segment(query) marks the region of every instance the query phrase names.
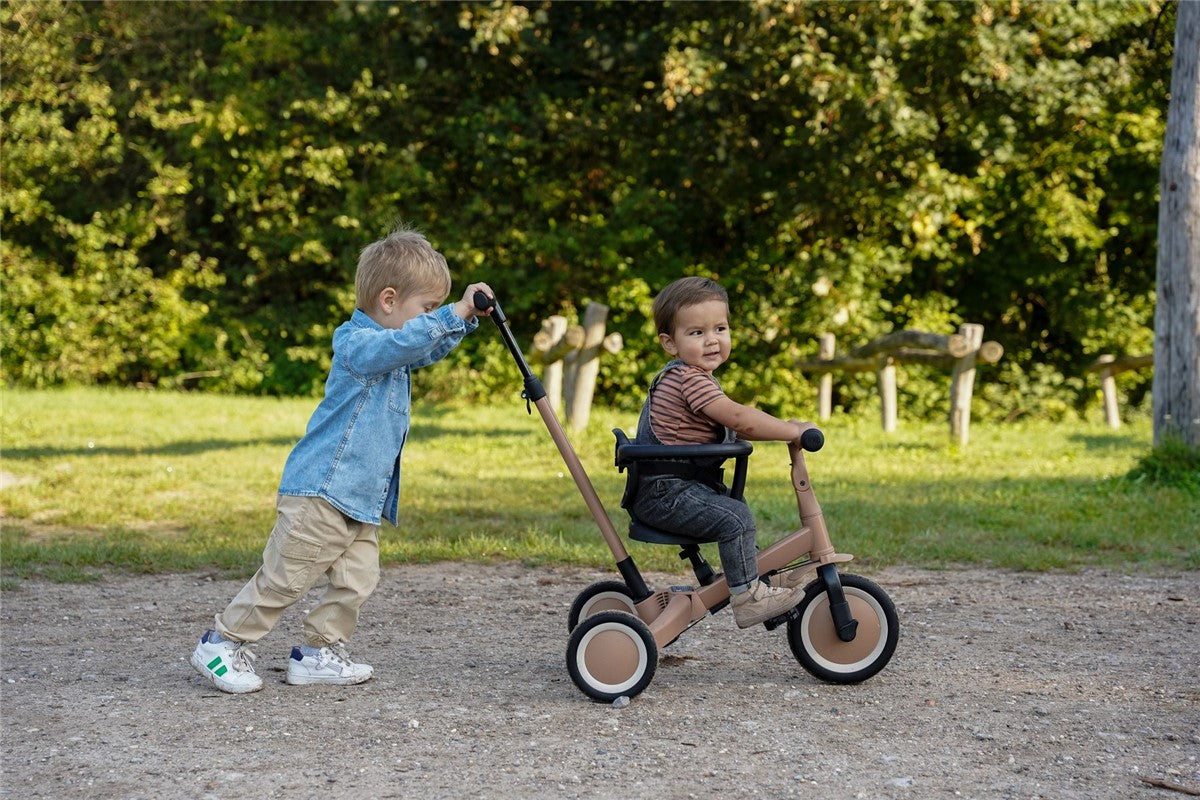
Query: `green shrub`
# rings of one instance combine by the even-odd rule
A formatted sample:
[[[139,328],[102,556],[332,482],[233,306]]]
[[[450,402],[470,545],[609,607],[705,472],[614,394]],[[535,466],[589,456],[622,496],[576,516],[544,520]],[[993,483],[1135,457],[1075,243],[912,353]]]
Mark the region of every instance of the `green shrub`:
[[[1159,444],[1150,451],[1128,475],[1129,479],[1137,483],[1146,482],[1154,484],[1184,488],[1200,495],[1200,447],[1193,447],[1176,437],[1167,436],[1162,438]]]

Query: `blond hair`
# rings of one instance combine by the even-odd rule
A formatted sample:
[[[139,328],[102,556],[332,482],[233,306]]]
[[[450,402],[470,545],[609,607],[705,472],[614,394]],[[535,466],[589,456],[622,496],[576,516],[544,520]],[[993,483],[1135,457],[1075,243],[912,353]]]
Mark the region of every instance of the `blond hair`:
[[[433,248],[423,234],[407,225],[399,224],[388,236],[364,247],[359,256],[355,279],[356,306],[365,312],[371,311],[381,292],[388,288],[393,288],[401,299],[422,292],[441,292],[444,298],[450,293],[451,279],[446,259]]]

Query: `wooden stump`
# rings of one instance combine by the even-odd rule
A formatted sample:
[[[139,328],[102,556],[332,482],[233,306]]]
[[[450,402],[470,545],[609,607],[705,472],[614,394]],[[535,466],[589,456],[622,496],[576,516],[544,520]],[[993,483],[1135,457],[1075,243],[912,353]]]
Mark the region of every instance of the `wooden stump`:
[[[1120,419],[1116,389],[1114,371],[1111,366],[1101,366],[1099,372],[1103,401],[1105,420],[1110,428],[1119,429],[1121,424]],[[1107,364],[1111,365],[1115,360],[1115,356],[1108,354],[1103,354],[1097,359],[1097,363],[1102,365]]]
[[[568,381],[569,387],[566,413],[568,425],[574,430],[582,430],[587,424],[590,414],[590,407],[599,370],[599,354],[605,339],[605,323],[609,307],[596,303],[589,303],[585,310],[583,322],[584,338],[581,348],[573,353],[573,357],[568,365],[569,374]]]
[[[950,379],[950,426],[952,439],[965,446],[969,440],[970,410],[975,374],[976,353],[982,343],[983,325],[967,323],[960,326],[959,333],[967,340],[969,347],[967,354],[955,360]]]
[[[565,317],[555,314],[543,322],[542,330],[534,336],[534,346],[544,366],[542,380],[552,408],[558,410],[562,408],[563,386],[563,372],[562,355],[575,347],[570,347],[567,339],[568,323]],[[559,352],[565,343],[568,349]],[[578,341],[582,341],[581,334]]]

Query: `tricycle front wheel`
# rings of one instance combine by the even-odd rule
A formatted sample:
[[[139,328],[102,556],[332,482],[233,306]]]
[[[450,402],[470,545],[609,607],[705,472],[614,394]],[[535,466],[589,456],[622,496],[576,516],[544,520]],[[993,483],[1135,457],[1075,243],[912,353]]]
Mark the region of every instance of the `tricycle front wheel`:
[[[883,669],[892,657],[898,641],[899,625],[894,605],[887,593],[872,581],[857,575],[843,574],[840,578],[844,594],[853,617],[858,623],[854,639],[848,642],[842,641],[835,627],[824,582],[817,579],[806,588],[805,597],[797,607],[798,615],[787,626],[789,644],[794,655],[801,665],[817,678],[834,683],[855,683],[868,679]]]

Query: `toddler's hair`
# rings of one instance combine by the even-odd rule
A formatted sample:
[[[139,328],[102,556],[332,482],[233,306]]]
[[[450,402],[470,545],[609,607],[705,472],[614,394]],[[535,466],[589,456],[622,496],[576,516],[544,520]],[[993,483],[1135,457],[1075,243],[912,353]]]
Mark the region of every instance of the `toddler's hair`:
[[[728,305],[728,295],[721,285],[708,278],[693,276],[676,280],[660,292],[653,301],[652,310],[654,320],[658,333],[673,335],[675,315],[682,309],[712,300],[718,300]]]
[[[359,256],[355,279],[356,306],[363,311],[369,311],[381,292],[387,288],[394,288],[400,298],[406,298],[421,292],[439,292],[448,297],[451,286],[451,279],[446,259],[433,248],[421,232],[400,223],[388,236],[363,248]]]

